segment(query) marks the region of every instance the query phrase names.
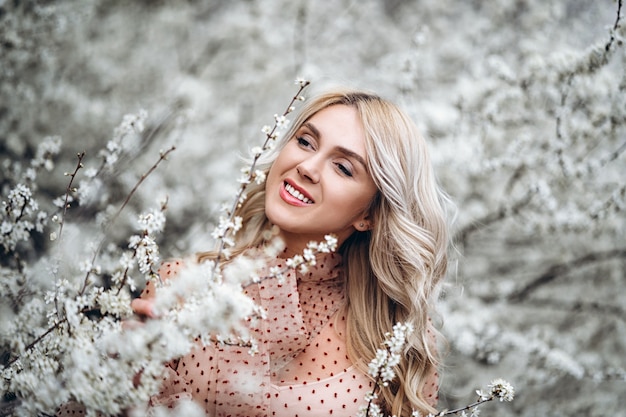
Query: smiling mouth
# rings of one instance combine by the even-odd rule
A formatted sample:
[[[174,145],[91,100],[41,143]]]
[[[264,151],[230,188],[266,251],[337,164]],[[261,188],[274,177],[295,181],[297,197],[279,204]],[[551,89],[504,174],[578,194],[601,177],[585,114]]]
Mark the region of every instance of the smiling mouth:
[[[284,187],[288,194],[297,199],[307,204],[313,204],[313,201],[307,197],[303,195],[300,191],[296,190],[293,186],[286,182],[284,182]]]

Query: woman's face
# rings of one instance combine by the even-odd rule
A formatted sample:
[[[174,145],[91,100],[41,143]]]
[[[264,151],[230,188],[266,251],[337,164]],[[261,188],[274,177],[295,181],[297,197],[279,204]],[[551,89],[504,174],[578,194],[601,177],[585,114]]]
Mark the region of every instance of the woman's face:
[[[367,210],[377,191],[376,187],[366,167],[366,155],[364,129],[355,109],[345,105],[333,105],[319,111],[307,120],[283,148],[269,171],[266,187],[265,212],[270,221],[279,227],[281,236],[290,252],[300,252],[310,240],[322,241],[326,234],[336,234],[340,246],[355,230],[367,230],[371,225]]]

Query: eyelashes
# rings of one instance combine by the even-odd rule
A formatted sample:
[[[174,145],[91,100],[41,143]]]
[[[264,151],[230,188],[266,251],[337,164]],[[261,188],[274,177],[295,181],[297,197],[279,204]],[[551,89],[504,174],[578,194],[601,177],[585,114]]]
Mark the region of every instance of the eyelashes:
[[[338,163],[336,163],[336,165],[341,172],[345,175],[351,177],[353,176],[352,172],[342,164]]]
[[[296,139],[299,145],[306,147],[311,147],[311,143],[308,140],[301,136],[300,136],[296,138]]]
[[[345,176],[349,177],[353,177],[353,173],[349,166],[335,161],[335,165],[340,173]],[[315,150],[311,141],[303,136],[296,136],[295,138],[299,146],[308,149]]]

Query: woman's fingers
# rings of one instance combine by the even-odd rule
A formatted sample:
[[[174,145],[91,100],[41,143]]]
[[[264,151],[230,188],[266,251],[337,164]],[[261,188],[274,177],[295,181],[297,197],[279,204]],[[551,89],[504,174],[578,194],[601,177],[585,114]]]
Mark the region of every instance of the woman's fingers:
[[[154,304],[154,298],[156,294],[156,284],[152,281],[148,281],[139,298],[136,298],[131,301],[131,307],[134,313],[143,318],[157,318],[158,314],[155,313]],[[168,279],[176,276],[184,264],[180,261],[175,261],[163,263],[159,269],[158,274],[164,279]],[[136,325],[129,323],[127,327],[130,328]]]
[[[154,318],[159,317],[154,312],[154,301],[150,299],[135,298],[131,302],[131,307],[135,314],[146,317],[150,318]]]
[[[128,319],[126,320],[122,320],[121,325],[123,330],[131,330],[139,328],[145,324],[142,321],[134,319]]]

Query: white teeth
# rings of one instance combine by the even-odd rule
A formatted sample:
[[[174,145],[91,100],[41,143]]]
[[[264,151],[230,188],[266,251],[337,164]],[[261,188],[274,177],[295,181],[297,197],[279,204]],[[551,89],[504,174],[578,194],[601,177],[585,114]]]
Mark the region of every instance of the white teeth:
[[[288,193],[294,197],[308,204],[310,204],[313,202],[309,198],[305,197],[302,193],[295,189],[294,187],[287,183],[285,183],[285,188]]]

